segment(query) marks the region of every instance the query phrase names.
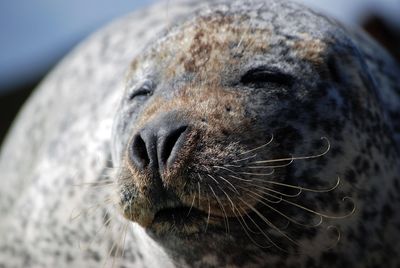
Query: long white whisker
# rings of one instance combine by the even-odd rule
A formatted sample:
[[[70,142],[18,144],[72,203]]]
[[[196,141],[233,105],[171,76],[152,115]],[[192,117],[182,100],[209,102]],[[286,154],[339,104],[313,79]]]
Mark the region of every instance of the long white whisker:
[[[287,163],[279,165],[275,165],[261,166],[246,166],[246,168],[255,169],[266,168],[270,169],[286,167],[290,165],[294,162],[294,160],[292,157],[291,160]]]
[[[265,192],[259,189],[251,190],[248,189],[240,186],[237,186],[247,192],[253,193],[257,193],[255,191],[262,193],[262,194],[265,193]],[[263,198],[267,200],[268,202],[276,204],[280,203],[282,201],[282,197],[279,197],[279,199],[275,198],[276,199],[278,199],[276,201],[272,200],[267,197],[264,196]]]
[[[272,169],[271,172],[267,173],[262,173],[246,172],[238,172],[239,174],[244,175],[259,176],[268,176],[272,175],[275,171],[276,170]]]
[[[224,215],[224,220],[227,234],[228,232],[229,234],[229,223],[227,215],[223,205],[218,197],[211,186],[209,185],[208,185],[214,196],[215,196],[216,200],[218,203]]]
[[[260,146],[250,150],[244,152],[239,154],[240,155],[242,155],[250,153],[261,149],[267,146],[272,142],[274,138],[273,134],[271,134],[271,136],[270,140],[266,143]]]
[[[319,219],[317,223],[309,225],[310,224],[305,224],[298,221],[293,218],[288,216],[275,208],[272,206],[266,203],[261,200],[259,200],[259,202],[280,215],[291,222],[297,225],[309,228],[313,228],[317,227],[321,225],[323,221],[323,217],[319,215],[318,216]],[[258,198],[264,199],[264,197],[260,195],[255,193],[251,193],[250,195],[256,195],[257,197],[253,196],[253,198],[255,198],[260,197]]]
[[[261,245],[255,241],[247,231],[246,229],[247,227],[249,231],[255,234],[260,234],[255,232],[254,232],[249,228],[239,210],[238,213],[238,214],[240,217],[241,218],[237,217],[240,223],[248,238],[257,246],[261,248],[270,248],[271,246],[272,245],[265,246]],[[235,213],[234,211],[235,215],[238,215]],[[243,220],[243,225],[242,223]],[[243,226],[245,225],[246,227]]]
[[[294,189],[299,189],[303,191],[309,192],[320,193],[324,193],[329,192],[334,190],[339,186],[340,182],[340,177],[338,176],[335,184],[332,186],[328,188],[324,189],[315,189],[304,187],[298,185],[294,185],[283,183],[273,181],[257,179],[253,179],[253,181],[254,181],[271,184]]]
[[[251,205],[249,204],[245,201],[241,199],[244,204],[245,204],[252,210],[263,220],[271,227],[287,239],[291,242],[296,245],[298,245],[299,244],[295,241],[293,239],[283,232],[263,215],[256,209]],[[278,248],[282,249],[284,251],[281,247],[278,246]]]
[[[326,140],[327,144],[327,147],[325,151],[319,154],[307,156],[293,156],[289,158],[272,159],[268,160],[262,160],[258,161],[250,162],[250,164],[261,164],[279,162],[286,161],[290,161],[291,159],[296,160],[302,160],[319,158],[319,157],[323,156],[329,152],[330,148],[330,144],[329,140],[325,137],[322,137],[320,138]]]
[[[356,208],[355,204],[353,202],[353,209],[348,213],[344,215],[338,216],[331,215],[318,212],[307,207],[297,204],[286,199],[282,198],[282,202],[292,205],[300,209],[316,215],[321,216],[324,218],[331,219],[342,219],[350,216],[355,212]],[[265,192],[264,194],[277,198],[280,198],[273,194],[267,193]],[[347,199],[351,200],[351,198],[349,197],[346,197],[342,198],[343,203]]]
[[[230,177],[241,181],[250,182],[254,181],[251,179],[243,179],[243,178],[231,175],[227,175]]]
[[[187,218],[189,216],[192,209],[193,208],[196,197],[196,194],[194,194],[192,202],[189,210],[186,216]]]
[[[198,196],[199,204],[199,209],[201,206],[201,187],[199,182],[197,182],[198,187],[198,191],[199,197]]]
[[[237,193],[238,195],[239,193],[236,188],[233,184],[223,177],[221,176],[217,176],[220,178],[230,185],[232,187],[233,191]]]
[[[208,227],[210,219],[211,211],[211,207],[210,200],[208,195],[207,193],[208,207],[208,214],[206,223],[205,232],[207,232]]]
[[[269,235],[267,235],[261,227],[247,214],[246,214],[256,227],[264,236],[271,244],[282,251],[287,252],[287,251],[282,248],[271,239]],[[273,227],[272,223],[265,218],[261,213],[259,213],[257,209],[250,205],[248,203],[241,199],[242,202],[248,207],[252,210],[266,223],[270,226]]]
[[[270,192],[283,196],[291,198],[298,197],[302,192],[302,190],[297,188],[298,192],[294,194],[286,194],[276,190],[272,189],[268,187],[258,185],[254,184],[246,183],[256,188],[265,190],[269,192]]]
[[[239,162],[248,160],[256,157],[258,155],[256,154],[250,156],[240,159],[238,159],[231,162]]]

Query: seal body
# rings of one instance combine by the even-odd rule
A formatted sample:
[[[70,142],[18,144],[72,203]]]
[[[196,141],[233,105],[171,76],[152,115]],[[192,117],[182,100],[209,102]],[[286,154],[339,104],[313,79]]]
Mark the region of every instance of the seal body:
[[[41,86],[24,110],[5,144],[1,156],[2,183],[0,205],[3,218],[0,224],[1,240],[0,265],[7,267],[38,267],[65,266],[97,267],[101,264],[126,266],[261,267],[369,267],[398,265],[400,219],[396,212],[399,206],[400,132],[399,118],[400,94],[399,67],[383,50],[363,34],[348,30],[336,22],[291,2],[269,1],[214,2],[201,5],[192,1],[182,2],[179,9],[169,8],[170,26],[153,20],[163,6],[154,7],[148,11],[150,19],[139,30],[134,22],[143,18],[132,15],[99,32],[64,60]],[[146,33],[150,23],[157,34]]]

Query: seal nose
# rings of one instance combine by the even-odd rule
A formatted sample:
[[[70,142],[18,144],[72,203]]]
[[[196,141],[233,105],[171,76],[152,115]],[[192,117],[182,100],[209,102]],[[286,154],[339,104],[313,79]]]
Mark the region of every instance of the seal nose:
[[[171,166],[175,162],[180,150],[184,144],[186,134],[188,127],[186,124],[175,119],[175,116],[171,115],[166,115],[149,123],[141,130],[134,137],[131,145],[130,156],[132,162],[136,167],[137,169],[142,170],[149,168],[154,172],[161,172],[166,168]]]

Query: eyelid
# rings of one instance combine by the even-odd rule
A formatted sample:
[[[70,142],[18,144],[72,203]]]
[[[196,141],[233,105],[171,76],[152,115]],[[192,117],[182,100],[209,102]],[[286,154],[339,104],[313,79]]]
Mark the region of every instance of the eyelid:
[[[148,83],[144,83],[143,85],[136,90],[133,91],[129,96],[129,100],[133,100],[135,97],[140,96],[151,96],[153,93],[153,87],[152,85]]]
[[[278,70],[271,69],[267,67],[261,66],[263,67],[258,67],[250,70],[241,77],[240,82],[243,84],[253,84],[272,83],[290,86],[294,83],[294,77],[289,74],[284,73]]]

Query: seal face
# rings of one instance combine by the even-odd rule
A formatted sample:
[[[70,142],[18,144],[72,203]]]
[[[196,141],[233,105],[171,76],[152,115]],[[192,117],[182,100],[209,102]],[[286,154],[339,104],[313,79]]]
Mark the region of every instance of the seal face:
[[[277,263],[282,261],[303,266],[308,261],[321,266],[333,249],[340,257],[337,263],[354,265],[354,254],[362,254],[364,249],[354,244],[353,238],[361,239],[360,222],[368,231],[378,227],[378,219],[366,218],[373,205],[364,206],[368,199],[363,192],[378,192],[379,199],[389,201],[381,194],[389,190],[375,181],[379,177],[387,178],[387,184],[395,183],[399,165],[399,153],[391,123],[386,116],[361,52],[346,31],[328,20],[294,4],[271,1],[272,5],[252,3],[248,6],[235,4],[216,6],[180,23],[158,39],[133,61],[126,86],[126,90],[114,123],[113,160],[118,169],[116,176],[121,213],[128,219],[138,223],[174,257],[195,265],[229,265]]]

